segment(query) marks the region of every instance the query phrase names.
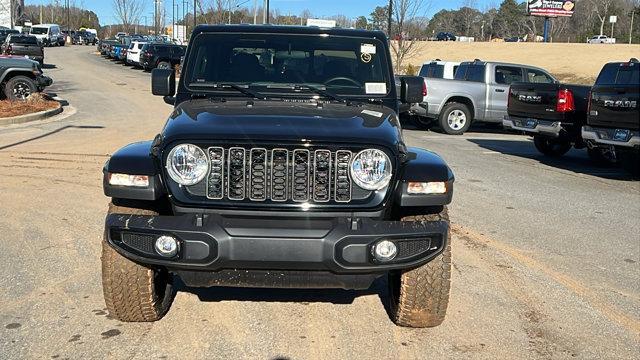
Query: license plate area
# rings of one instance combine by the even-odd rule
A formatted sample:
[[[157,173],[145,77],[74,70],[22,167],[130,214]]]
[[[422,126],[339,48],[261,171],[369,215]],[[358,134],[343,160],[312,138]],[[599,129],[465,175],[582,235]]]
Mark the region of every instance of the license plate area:
[[[532,129],[536,128],[538,124],[538,120],[529,118],[527,119],[516,119],[514,120],[514,124],[519,127],[530,129]]]
[[[614,133],[613,140],[616,141],[623,142],[627,142],[629,138],[630,132],[629,130],[625,129],[616,129]]]

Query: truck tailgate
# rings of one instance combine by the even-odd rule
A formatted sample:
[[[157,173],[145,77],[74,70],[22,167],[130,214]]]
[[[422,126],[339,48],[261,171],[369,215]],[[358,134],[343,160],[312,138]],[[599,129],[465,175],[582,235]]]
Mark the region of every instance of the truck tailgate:
[[[573,122],[579,119],[584,120],[586,116],[588,92],[591,88],[587,86],[571,85],[567,85],[552,83],[513,83],[510,88],[508,108],[508,112],[509,116],[528,118],[551,121]],[[574,102],[575,110],[570,112],[557,112],[559,90],[568,90],[572,93]]]
[[[589,125],[636,130],[640,130],[640,111],[638,107],[640,100],[640,90],[637,85],[603,85],[601,86],[595,86],[592,91]]]
[[[42,48],[38,45],[37,45],[15,43],[11,44],[12,50],[12,55],[22,56],[26,55],[31,56],[43,56],[43,52]]]

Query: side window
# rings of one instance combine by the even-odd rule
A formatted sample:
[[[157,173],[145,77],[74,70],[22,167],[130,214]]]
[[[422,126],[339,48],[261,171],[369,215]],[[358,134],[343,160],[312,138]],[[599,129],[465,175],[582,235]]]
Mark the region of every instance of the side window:
[[[485,65],[470,65],[466,73],[466,79],[467,81],[476,82],[485,82]]]
[[[532,69],[526,69],[526,81],[530,83],[554,83],[554,78],[553,80],[550,76],[543,72],[538,70]]]
[[[428,72],[428,65],[423,65],[421,68],[418,76],[422,77],[426,77]]]
[[[519,82],[523,81],[522,78],[522,69],[518,67],[501,66],[497,66],[495,72],[495,80],[497,84],[509,85],[515,82]]]

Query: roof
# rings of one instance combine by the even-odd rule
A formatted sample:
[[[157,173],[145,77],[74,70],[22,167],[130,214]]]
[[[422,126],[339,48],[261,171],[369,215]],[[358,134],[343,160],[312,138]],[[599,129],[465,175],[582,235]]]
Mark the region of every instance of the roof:
[[[312,26],[293,26],[271,25],[198,25],[194,30],[194,34],[213,32],[233,32],[256,33],[278,33],[284,34],[288,33],[295,34],[324,34],[338,36],[347,36],[371,38],[377,38],[383,41],[387,40],[386,35],[381,31],[374,31],[357,29],[335,28],[324,28]]]

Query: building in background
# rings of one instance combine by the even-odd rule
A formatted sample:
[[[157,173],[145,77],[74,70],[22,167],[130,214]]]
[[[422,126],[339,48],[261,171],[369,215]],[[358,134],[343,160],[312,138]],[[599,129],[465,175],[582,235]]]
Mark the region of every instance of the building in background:
[[[25,19],[23,15],[24,5],[24,0],[0,0],[0,26],[11,28],[18,25],[24,25]]]

